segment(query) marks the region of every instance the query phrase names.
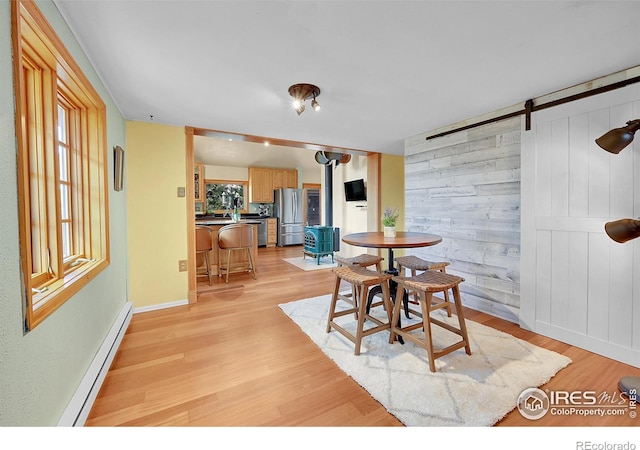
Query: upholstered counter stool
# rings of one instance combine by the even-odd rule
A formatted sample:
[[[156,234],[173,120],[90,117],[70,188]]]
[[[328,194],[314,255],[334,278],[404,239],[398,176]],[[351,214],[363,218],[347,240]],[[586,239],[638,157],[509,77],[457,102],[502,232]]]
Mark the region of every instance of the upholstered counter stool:
[[[471,351],[464,316],[459,287],[460,283],[465,280],[461,277],[432,270],[428,270],[421,274],[413,277],[393,277],[393,281],[398,282],[398,295],[402,296],[405,291],[417,291],[419,299],[422,321],[402,327],[399,323],[401,302],[396,302],[394,307],[390,337],[390,343],[394,342],[396,335],[400,335],[406,339],[415,343],[427,350],[430,371],[435,372],[435,359],[442,357],[460,348],[465,348],[466,354],[471,355]],[[432,304],[433,293],[441,292],[452,289],[458,323],[457,328],[431,316],[432,311],[447,307],[445,303]],[[432,324],[437,325],[442,328],[458,335],[461,339],[443,348],[436,350],[433,345]],[[424,329],[424,338],[417,333],[410,332],[419,329]]]
[[[411,276],[416,276],[418,271],[436,270],[443,273],[446,273],[446,267],[451,264],[446,261],[438,262],[428,261],[413,255],[409,255],[407,256],[397,257],[395,260],[398,266],[399,274],[405,274],[404,269],[410,269],[411,273]],[[448,317],[451,317],[451,305],[448,289],[444,293],[444,301],[446,305]],[[411,303],[418,304],[417,296],[414,292],[414,301]],[[409,305],[405,305],[406,310]]]
[[[328,334],[333,328],[355,344],[355,355],[359,355],[363,337],[382,331],[390,329],[390,324],[392,307],[390,298],[389,283],[391,275],[371,270],[355,265],[337,267],[333,269],[335,276],[335,283],[330,306],[326,330]],[[382,288],[383,304],[387,318],[386,322],[366,312],[367,297],[370,288],[379,284]],[[335,322],[336,318],[347,315],[355,313],[356,327],[355,334]],[[354,301],[346,300],[339,295],[340,286],[343,281],[352,286],[352,294]],[[344,310],[338,310],[337,306],[339,299],[348,302],[352,307]],[[375,325],[365,330],[365,319]]]
[[[213,249],[213,232],[209,227],[203,226],[195,226],[196,248],[196,256],[202,256],[206,270],[205,274],[197,273],[196,277],[204,275],[208,276],[209,285],[212,285],[212,270],[210,260],[210,253]]]
[[[255,268],[252,256],[251,250],[253,246],[253,225],[241,223],[235,223],[221,227],[218,232],[218,249],[227,251],[226,265],[222,260],[222,251],[220,253],[219,276],[226,272],[226,277],[225,282],[229,283],[229,275],[231,271],[231,252],[236,251],[245,252],[247,256],[248,268],[245,270],[251,273],[256,280]]]
[[[365,253],[354,257],[346,257],[339,255],[335,255],[335,260],[339,266],[357,266],[367,268],[374,266],[377,272],[382,272],[381,263],[384,258],[382,257]],[[351,293],[342,294],[338,293],[339,298],[351,304],[356,308],[358,304],[354,301]],[[382,303],[377,303],[371,307],[380,305]],[[357,301],[357,294],[355,298]]]

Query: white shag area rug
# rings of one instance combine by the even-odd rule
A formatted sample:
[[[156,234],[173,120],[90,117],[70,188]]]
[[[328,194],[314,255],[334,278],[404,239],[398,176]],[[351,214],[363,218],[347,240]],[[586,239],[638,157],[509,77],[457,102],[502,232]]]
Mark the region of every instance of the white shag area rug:
[[[437,372],[430,372],[425,350],[410,342],[389,344],[389,332],[380,332],[363,338],[360,356],[354,356],[354,344],[336,331],[326,332],[330,294],[279,305],[283,312],[301,328],[318,346],[332,360],[406,426],[492,426],[516,407],[520,393],[527,388],[538,387],[550,380],[557,372],[571,363],[570,358],[536,346],[505,333],[469,320],[467,324],[472,354],[468,356],[462,348],[435,360]],[[432,326],[436,349],[459,337],[436,326]],[[355,330],[355,320],[351,313],[335,321],[351,331]],[[449,320],[442,309],[432,314],[442,313],[440,320],[457,322],[455,315]],[[378,307],[375,314],[384,313],[382,308]],[[403,325],[409,321],[402,313]],[[339,301],[339,305],[350,306]]]
[[[334,259],[333,263],[330,255],[321,257],[318,265],[318,259],[310,256],[289,258],[283,258],[283,261],[293,265],[306,271],[324,269],[335,267],[338,267]]]

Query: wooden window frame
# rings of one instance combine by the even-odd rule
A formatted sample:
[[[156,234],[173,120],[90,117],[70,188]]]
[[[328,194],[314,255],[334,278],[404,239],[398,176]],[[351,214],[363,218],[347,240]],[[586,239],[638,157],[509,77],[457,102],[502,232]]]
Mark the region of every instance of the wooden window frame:
[[[242,185],[244,189],[243,190],[243,204],[244,208],[239,210],[240,213],[248,213],[248,200],[249,182],[242,180],[230,180],[208,179],[204,179],[204,185],[203,183],[204,193],[204,209],[207,213],[207,184],[225,184]],[[214,213],[225,213],[225,210],[215,210]]]
[[[109,249],[106,132],[106,106],[33,1],[16,0],[12,2],[12,29],[16,123],[21,264],[24,287],[24,331],[28,332],[38,325],[106,268],[110,261]],[[58,129],[58,104],[66,110],[65,124],[68,137],[64,145],[67,161],[67,181],[61,181]],[[62,223],[69,223],[71,253],[63,256]],[[70,217],[62,219],[62,189],[68,191],[67,200]]]

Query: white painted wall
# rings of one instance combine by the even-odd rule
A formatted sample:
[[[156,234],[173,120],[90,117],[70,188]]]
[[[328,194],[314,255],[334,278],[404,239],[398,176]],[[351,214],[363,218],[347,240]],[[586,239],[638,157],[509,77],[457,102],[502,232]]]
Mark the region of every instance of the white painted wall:
[[[222,180],[248,181],[248,167],[236,167],[216,166],[204,165],[205,173],[205,180],[209,179]]]
[[[342,237],[348,234],[358,232],[367,231],[367,202],[345,202],[344,182],[362,178],[367,185],[367,160],[366,156],[359,156],[353,155],[349,164],[342,164],[333,169],[333,226],[340,228],[340,236]],[[351,246],[341,241],[339,254],[346,257],[356,256],[361,253],[366,253],[366,249]],[[322,195],[322,223],[326,224],[324,203],[325,197],[323,188]],[[324,166],[321,166],[323,171],[323,177],[322,184],[325,185],[325,177]]]
[[[618,155],[608,154],[595,144],[595,139],[610,129],[623,126],[628,120],[640,118],[640,85],[635,85],[534,113],[531,131],[522,133],[522,266],[521,325],[534,331],[635,366],[640,367],[640,283],[637,276],[640,270],[640,239],[622,244],[613,241],[604,233],[604,224],[612,219],[640,217],[640,184],[633,181],[640,178],[640,138]]]

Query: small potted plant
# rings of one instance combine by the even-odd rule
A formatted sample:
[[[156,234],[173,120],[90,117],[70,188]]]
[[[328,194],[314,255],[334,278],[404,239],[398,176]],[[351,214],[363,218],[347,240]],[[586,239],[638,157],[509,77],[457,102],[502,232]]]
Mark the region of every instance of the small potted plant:
[[[382,217],[382,224],[384,228],[384,237],[396,237],[396,232],[395,226],[399,215],[397,208],[393,209],[387,206],[384,211]]]

